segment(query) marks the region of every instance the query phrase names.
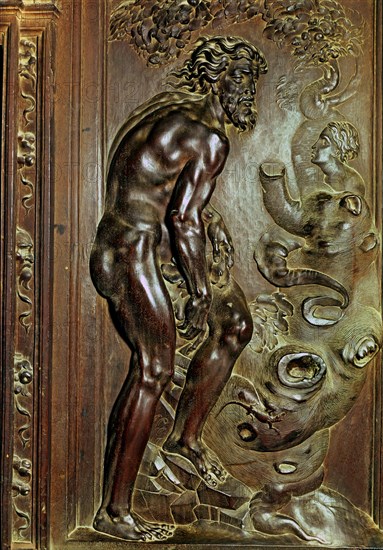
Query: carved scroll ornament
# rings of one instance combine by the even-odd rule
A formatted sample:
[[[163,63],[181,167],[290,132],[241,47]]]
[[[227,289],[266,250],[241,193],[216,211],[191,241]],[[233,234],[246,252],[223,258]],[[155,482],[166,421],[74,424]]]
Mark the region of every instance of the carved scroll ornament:
[[[32,532],[33,504],[32,477],[34,449],[34,401],[35,383],[34,376],[35,330],[34,310],[35,306],[35,280],[34,229],[30,230],[35,205],[36,169],[37,88],[37,37],[23,36],[20,38],[18,75],[19,79],[18,138],[17,163],[20,187],[17,213],[16,242],[15,258],[16,262],[16,320],[15,335],[16,351],[14,359],[14,429],[13,480],[12,484],[13,494],[13,541],[23,543],[31,541],[33,536]]]

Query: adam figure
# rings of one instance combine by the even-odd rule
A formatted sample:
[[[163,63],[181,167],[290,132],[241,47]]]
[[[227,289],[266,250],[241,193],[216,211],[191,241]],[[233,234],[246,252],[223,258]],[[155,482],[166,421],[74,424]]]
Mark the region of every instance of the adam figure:
[[[125,125],[124,134],[115,150],[109,170],[105,211],[99,225],[91,259],[91,274],[96,288],[108,301],[112,315],[131,350],[131,360],[127,378],[111,414],[105,463],[103,501],[94,523],[95,529],[130,540],[156,540],[171,536],[172,527],[146,522],[131,510],[134,485],[149,437],[157,404],[164,389],[172,376],[175,356],[176,328],[172,305],[161,271],[161,266],[172,258],[185,281],[189,294],[182,331],[186,339],[195,339],[193,347],[198,348],[189,366],[186,383],[178,405],[173,431],[163,446],[166,451],[182,455],[191,461],[204,481],[213,486],[225,479],[225,473],[217,458],[204,446],[201,436],[205,421],[228,379],[235,362],[251,337],[252,322],[243,293],[233,279],[224,293],[210,285],[205,232],[212,242],[215,264],[227,270],[233,266],[231,240],[221,217],[209,204],[219,175],[225,164],[229,151],[226,123],[242,131],[253,128],[256,123],[256,86],[259,74],[267,72],[266,60],[258,49],[243,39],[217,37],[202,40],[181,69],[173,74],[184,91],[160,94],[141,107]]]

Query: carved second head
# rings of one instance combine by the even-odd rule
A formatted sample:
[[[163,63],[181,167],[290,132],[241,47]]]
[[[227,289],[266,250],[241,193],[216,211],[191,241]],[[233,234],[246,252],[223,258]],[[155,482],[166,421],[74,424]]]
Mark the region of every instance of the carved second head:
[[[342,121],[338,122],[331,122],[324,128],[319,137],[312,147],[312,163],[321,165],[330,161],[331,157],[338,159],[342,163],[346,163],[350,160],[354,159],[358,154],[360,149],[359,136],[357,129],[349,122]]]

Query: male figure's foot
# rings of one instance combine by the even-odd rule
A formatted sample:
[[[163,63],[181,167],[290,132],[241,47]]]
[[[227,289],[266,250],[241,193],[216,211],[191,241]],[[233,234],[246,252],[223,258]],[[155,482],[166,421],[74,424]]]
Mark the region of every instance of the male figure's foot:
[[[132,512],[126,511],[117,516],[109,514],[105,508],[101,508],[98,512],[94,520],[93,526],[96,530],[125,540],[154,542],[152,541],[163,541],[172,536],[175,528],[175,526],[164,524],[159,524],[151,523],[143,519],[139,516]]]
[[[188,444],[168,438],[163,445],[163,450],[168,453],[181,455],[192,463],[196,469],[200,477],[204,480],[206,484],[212,487],[215,487],[226,480],[227,473],[214,453],[199,441]]]

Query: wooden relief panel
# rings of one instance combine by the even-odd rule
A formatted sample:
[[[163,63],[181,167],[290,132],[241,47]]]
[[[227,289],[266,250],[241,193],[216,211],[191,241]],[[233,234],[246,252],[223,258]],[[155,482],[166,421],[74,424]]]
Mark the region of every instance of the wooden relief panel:
[[[122,126],[116,134],[108,123],[105,205],[90,257],[90,272],[97,291],[106,299],[115,327],[131,352],[129,371],[109,417],[101,503],[93,524],[97,531],[128,540],[202,542],[208,540],[246,541],[285,544],[312,542],[320,545],[379,544],[383,536],[368,514],[324,483],[324,467],[331,428],[346,416],[362,389],[382,342],[378,271],[380,234],[375,221],[374,175],[371,171],[371,119],[358,106],[371,102],[374,82],[365,85],[363,60],[371,45],[365,17],[372,14],[372,4],[362,13],[349,3],[332,1],[218,2],[113,3],[110,21],[109,65],[137,76],[133,80],[140,92],[138,105],[126,118],[109,102],[107,114]],[[140,68],[159,82],[146,96],[136,71]],[[116,56],[130,56],[125,65]]]
[[[375,0],[105,0],[63,1],[59,7],[5,2],[9,24],[17,28],[18,60],[13,59],[17,129],[11,179],[16,195],[4,194],[13,215],[7,220],[2,279],[15,291],[4,307],[4,318],[14,325],[12,344],[6,344],[3,357],[13,361],[12,376],[3,372],[3,404],[4,462],[4,548],[143,548],[152,541],[160,548],[288,547],[383,548],[381,348],[383,339],[381,305],[381,5]],[[5,63],[10,54],[3,39]]]

